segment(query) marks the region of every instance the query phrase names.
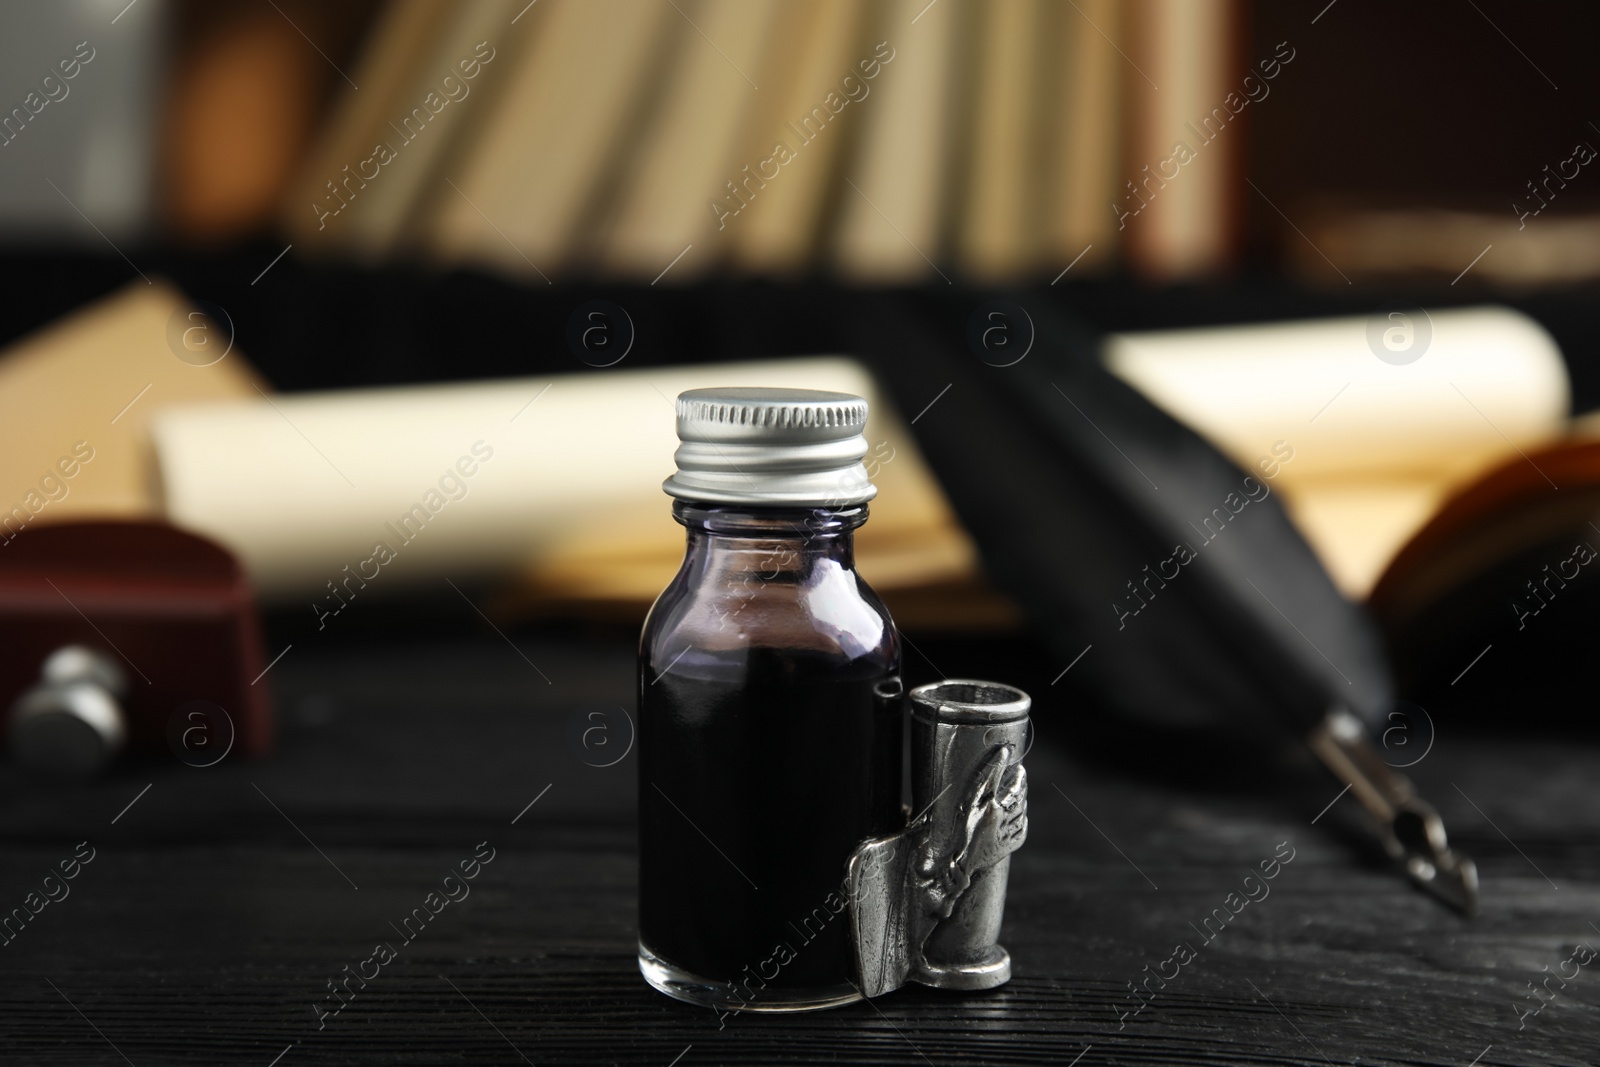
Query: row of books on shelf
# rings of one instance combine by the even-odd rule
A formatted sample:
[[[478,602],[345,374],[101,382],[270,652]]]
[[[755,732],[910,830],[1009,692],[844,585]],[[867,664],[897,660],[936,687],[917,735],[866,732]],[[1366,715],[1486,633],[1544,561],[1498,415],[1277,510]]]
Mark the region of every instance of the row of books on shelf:
[[[1233,207],[1244,133],[1227,105],[1238,26],[1235,0],[1090,0],[1061,4],[1038,0],[823,0],[804,4],[772,0],[474,0],[396,0],[380,18],[335,112],[284,200],[283,220],[297,246],[358,258],[412,257],[488,266],[537,280],[579,275],[687,281],[715,270],[786,276],[822,269],[852,280],[890,284],[966,277],[980,282],[1090,271],[1124,259],[1155,275],[1211,270],[1235,253],[1238,212]],[[1166,169],[1177,134],[1190,141],[1196,158]],[[1200,122],[1198,143],[1177,119]]]

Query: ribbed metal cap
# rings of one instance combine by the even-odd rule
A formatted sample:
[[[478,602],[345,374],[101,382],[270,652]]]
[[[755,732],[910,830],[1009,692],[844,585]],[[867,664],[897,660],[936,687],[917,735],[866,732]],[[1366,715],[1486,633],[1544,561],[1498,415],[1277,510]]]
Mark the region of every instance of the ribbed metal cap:
[[[861,461],[868,451],[864,431],[868,408],[865,399],[851,394],[813,390],[747,387],[699,389],[681,393],[677,402],[677,429],[681,444],[675,454],[678,471],[664,482],[663,489],[675,498],[710,503],[786,506],[841,507],[867,502],[877,494]]]

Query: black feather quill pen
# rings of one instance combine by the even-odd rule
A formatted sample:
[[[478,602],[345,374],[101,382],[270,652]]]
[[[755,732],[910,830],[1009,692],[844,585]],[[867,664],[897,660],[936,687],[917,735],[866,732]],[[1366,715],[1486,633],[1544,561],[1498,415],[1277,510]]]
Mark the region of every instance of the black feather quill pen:
[[[1378,820],[1381,841],[1417,882],[1469,912],[1476,904],[1476,878],[1469,861],[1449,851],[1438,816],[1375,755],[1367,738],[1389,712],[1395,692],[1377,631],[1363,611],[1340,594],[1271,491],[1271,476],[1293,459],[1293,422],[1259,468],[1245,471],[1102,367],[1097,337],[1070,320],[1046,297],[1019,294],[987,304],[928,296],[883,298],[861,317],[859,353],[867,357],[906,411],[948,382],[949,394],[913,427],[921,446],[980,549],[989,578],[1020,602],[1039,634],[1064,662],[1082,656],[1073,669],[1106,706],[1123,715],[1195,727],[1220,722],[1277,722],[1305,739]]]

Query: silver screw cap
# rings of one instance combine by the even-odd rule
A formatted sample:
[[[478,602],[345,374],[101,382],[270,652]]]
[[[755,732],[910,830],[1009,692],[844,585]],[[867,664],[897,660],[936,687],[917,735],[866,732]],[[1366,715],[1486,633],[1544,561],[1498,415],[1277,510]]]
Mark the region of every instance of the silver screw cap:
[[[869,449],[863,433],[869,407],[863,398],[850,394],[815,390],[747,387],[698,389],[681,393],[677,402],[677,429],[681,444],[675,454],[678,471],[662,484],[665,491],[678,499],[715,504],[815,507],[846,507],[870,501],[877,493],[861,461]]]

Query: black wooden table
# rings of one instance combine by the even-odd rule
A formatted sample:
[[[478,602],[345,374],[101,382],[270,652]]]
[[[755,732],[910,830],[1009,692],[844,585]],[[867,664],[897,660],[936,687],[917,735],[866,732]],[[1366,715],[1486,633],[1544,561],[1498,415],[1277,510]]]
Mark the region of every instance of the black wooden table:
[[[1409,887],[1360,838],[1353,802],[1332,784],[1312,767],[1194,746],[1153,753],[1147,737],[1102,730],[1094,745],[1076,743],[1072,726],[1094,710],[1050,680],[1060,668],[1014,647],[993,664],[951,642],[917,644],[958,674],[991,673],[1035,691],[1040,740],[1030,754],[1031,838],[1014,860],[1005,932],[1016,975],[1001,991],[965,996],[911,990],[827,1013],[727,1018],[670,1001],[645,987],[634,964],[634,774],[630,737],[632,650],[623,638],[505,640],[486,635],[362,644],[302,641],[272,671],[283,723],[272,759],[195,768],[167,758],[132,763],[88,787],[37,786],[6,770],[0,778],[0,908],[18,907],[46,887],[56,896],[0,950],[0,1063],[41,1064],[587,1063],[690,1067],[763,1063],[930,1064],[1218,1063],[1524,1064],[1600,1062],[1600,962],[1582,967],[1580,942],[1600,949],[1600,752],[1592,740],[1441,732],[1412,775],[1482,871],[1484,913],[1467,921]],[[473,855],[493,857],[425,925],[403,921]],[[1263,899],[1237,906],[1250,868],[1293,851]],[[71,882],[42,882],[47,873],[89,850]],[[390,960],[372,959],[380,941],[396,948]]]

